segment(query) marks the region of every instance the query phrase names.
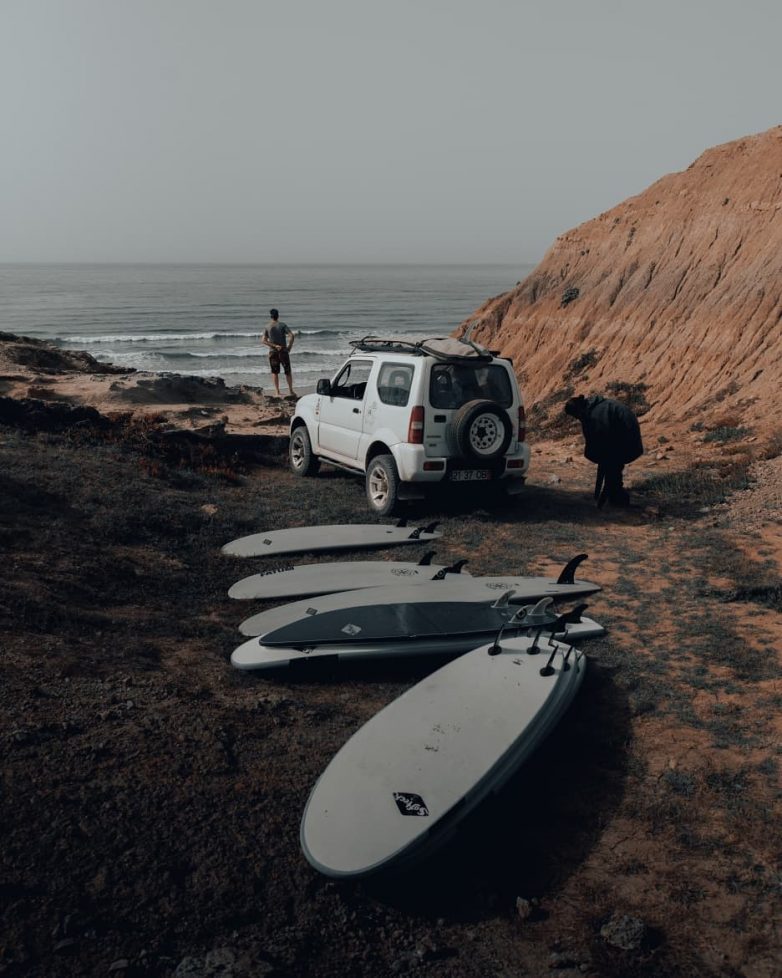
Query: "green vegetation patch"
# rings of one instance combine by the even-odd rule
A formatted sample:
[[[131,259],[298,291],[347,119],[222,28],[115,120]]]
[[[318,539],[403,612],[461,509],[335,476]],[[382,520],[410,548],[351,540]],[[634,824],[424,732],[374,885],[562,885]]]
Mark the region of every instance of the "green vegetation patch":
[[[744,427],[720,426],[707,433],[704,437],[704,442],[709,442],[724,443],[742,440],[751,434],[751,429]]]
[[[630,407],[639,417],[647,413],[651,407],[646,396],[648,385],[642,382],[632,383],[621,381],[612,381],[605,386],[609,395]]]
[[[685,518],[701,515],[704,509],[725,501],[732,492],[749,487],[748,462],[742,461],[731,464],[715,465],[711,463],[698,464],[688,469],[651,476],[634,486],[634,491],[643,496],[649,497],[648,502],[656,501],[665,507],[666,514]]]

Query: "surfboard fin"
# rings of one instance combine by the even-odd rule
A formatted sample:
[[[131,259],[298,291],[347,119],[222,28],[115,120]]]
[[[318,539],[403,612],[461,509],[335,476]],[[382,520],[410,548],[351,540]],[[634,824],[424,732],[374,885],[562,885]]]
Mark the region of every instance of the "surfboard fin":
[[[570,668],[569,659],[571,654],[574,650],[574,646],[569,645],[566,652],[563,663],[563,671],[569,671],[571,667]]]
[[[419,561],[417,566],[427,566],[431,564],[431,561],[434,556],[436,552],[432,550],[423,555]]]
[[[584,611],[588,608],[588,604],[583,603],[576,606],[569,611],[561,615],[556,623],[558,625],[577,624],[581,621]]]
[[[534,605],[528,605],[521,608],[514,616],[512,620],[513,624],[522,628],[537,628],[554,622],[558,619],[552,608],[553,604],[553,598],[549,596],[541,599]]]
[[[507,621],[503,623],[498,632],[494,643],[488,647],[487,651],[490,656],[495,656],[501,653],[503,650],[500,644],[503,633],[508,623]]]
[[[432,533],[439,524],[439,521],[435,521],[428,525],[423,527],[418,527],[412,531],[408,538],[409,539],[419,539],[422,533]]]
[[[551,637],[553,641],[559,635],[566,635],[567,627],[568,624],[578,624],[581,620],[583,613],[589,605],[582,603],[560,616],[551,628]],[[573,646],[569,645],[563,663],[563,671],[565,672],[570,670],[569,659],[570,655],[573,650]],[[551,670],[548,672],[541,671],[541,675],[549,675],[554,671],[551,664],[555,652],[553,652],[545,668]]]
[[[503,593],[490,607],[497,609],[507,607],[511,597],[516,592],[512,589],[510,589],[503,592]]]
[[[551,676],[555,671],[552,665],[553,659],[559,647],[554,642],[551,654],[545,665],[540,670],[540,676]]]
[[[588,555],[582,553],[571,559],[564,567],[557,580],[556,584],[575,584],[575,572],[582,562],[588,559]]]
[[[461,560],[457,561],[452,565],[442,568],[433,576],[432,580],[444,580],[447,574],[460,574],[463,566],[468,562],[465,558]]]

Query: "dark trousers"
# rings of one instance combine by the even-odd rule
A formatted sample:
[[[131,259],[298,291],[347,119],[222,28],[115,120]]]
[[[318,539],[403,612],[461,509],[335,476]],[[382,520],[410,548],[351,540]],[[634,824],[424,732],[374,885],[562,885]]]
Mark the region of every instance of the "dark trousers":
[[[629,505],[629,494],[623,485],[623,474],[624,464],[602,463],[598,467],[595,489],[595,498],[600,509],[605,503],[606,499],[614,506],[625,507]]]

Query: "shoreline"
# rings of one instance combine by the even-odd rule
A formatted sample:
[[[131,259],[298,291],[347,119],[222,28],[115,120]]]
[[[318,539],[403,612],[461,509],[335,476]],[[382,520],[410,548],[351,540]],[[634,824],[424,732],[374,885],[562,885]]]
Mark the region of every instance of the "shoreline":
[[[27,398],[77,408],[93,408],[105,415],[128,413],[134,416],[156,416],[170,425],[194,432],[220,424],[227,435],[244,435],[266,433],[277,436],[286,434],[295,401],[285,396],[283,380],[280,398],[269,392],[270,386],[229,385],[220,377],[205,377],[170,371],[160,372],[129,369],[95,359],[86,352],[67,349],[42,340],[0,332],[0,395],[19,401]],[[315,391],[308,383],[296,392],[299,396]]]

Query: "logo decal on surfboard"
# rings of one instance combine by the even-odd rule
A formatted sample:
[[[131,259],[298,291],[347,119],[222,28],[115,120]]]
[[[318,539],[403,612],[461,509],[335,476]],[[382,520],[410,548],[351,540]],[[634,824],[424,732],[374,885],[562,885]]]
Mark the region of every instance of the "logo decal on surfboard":
[[[273,541],[271,539],[267,538],[262,541],[264,545],[271,545]]]
[[[278,574],[294,570],[294,565],[289,563],[280,563],[258,573],[257,577],[264,577],[270,575]]]
[[[350,636],[354,636],[360,633],[362,629],[358,626],[353,624],[349,624],[341,629],[342,632]]]
[[[429,816],[429,811],[423,799],[418,794],[410,793],[394,792],[393,796],[397,806],[401,814],[407,816]]]
[[[317,609],[311,607],[306,609],[306,614],[310,616],[316,615],[318,613]]]

